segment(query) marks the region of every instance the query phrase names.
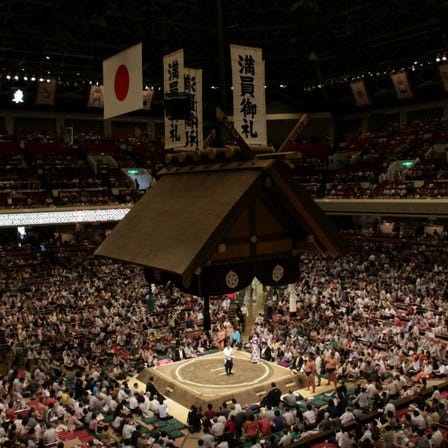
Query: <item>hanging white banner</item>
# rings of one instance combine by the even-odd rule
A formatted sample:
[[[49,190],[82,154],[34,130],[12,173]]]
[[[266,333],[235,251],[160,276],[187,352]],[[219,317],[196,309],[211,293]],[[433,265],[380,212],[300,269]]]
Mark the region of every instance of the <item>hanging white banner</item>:
[[[192,150],[203,149],[203,119],[202,96],[202,70],[200,69],[184,68],[184,79],[185,93],[190,96],[191,105],[191,109],[189,117],[185,121],[184,150]]]
[[[39,81],[37,84],[37,88],[35,102],[36,105],[46,105],[53,106],[55,102],[56,90],[57,83],[56,79],[52,78],[49,82],[47,81]]]
[[[175,102],[178,96],[185,96],[184,75],[184,50],[180,49],[163,57],[164,77],[164,95],[165,101]],[[185,139],[185,120],[175,119],[168,117],[166,107],[165,109],[165,149],[184,149]]]
[[[87,103],[87,107],[90,108],[98,108],[102,109],[104,106],[103,85],[91,85],[89,87]]]
[[[266,117],[266,107],[264,81],[264,63],[262,57],[262,50],[257,48],[239,46],[237,45],[230,45],[232,70],[234,127],[249,145],[267,145]]]
[[[357,106],[359,107],[369,105],[371,104],[370,99],[367,92],[366,86],[364,80],[358,80],[354,81],[351,81],[350,84],[351,89]]]
[[[405,99],[410,99],[414,97],[413,91],[412,91],[407,72],[403,71],[397,73],[391,74],[391,78],[394,85],[397,97],[398,100]]]
[[[439,71],[445,92],[448,92],[448,64],[443,64],[439,66]]]

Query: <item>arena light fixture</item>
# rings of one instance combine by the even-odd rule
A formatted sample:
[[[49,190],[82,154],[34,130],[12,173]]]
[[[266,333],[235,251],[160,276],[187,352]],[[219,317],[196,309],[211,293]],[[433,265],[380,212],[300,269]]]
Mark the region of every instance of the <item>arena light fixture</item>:
[[[12,227],[34,225],[67,224],[86,222],[97,222],[120,221],[131,209],[127,207],[125,208],[110,208],[98,209],[49,211],[32,212],[0,213],[0,227]]]

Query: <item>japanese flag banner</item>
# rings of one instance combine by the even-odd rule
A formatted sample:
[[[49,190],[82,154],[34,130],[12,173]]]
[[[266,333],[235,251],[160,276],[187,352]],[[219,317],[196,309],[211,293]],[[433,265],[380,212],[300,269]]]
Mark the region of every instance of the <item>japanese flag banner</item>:
[[[230,45],[232,72],[233,94],[233,115],[234,127],[248,144],[267,146],[266,116],[266,106],[264,82],[264,62],[262,56],[262,50],[258,48]]]
[[[142,95],[143,87],[142,64],[142,44],[140,43],[103,61],[103,76],[104,120],[136,110],[142,109],[143,105],[143,99]]]

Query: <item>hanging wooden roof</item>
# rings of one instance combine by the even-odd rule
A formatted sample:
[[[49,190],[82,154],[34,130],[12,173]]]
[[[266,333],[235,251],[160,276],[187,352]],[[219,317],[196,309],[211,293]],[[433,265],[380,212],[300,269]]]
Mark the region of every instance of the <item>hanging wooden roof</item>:
[[[342,255],[347,249],[344,241],[325,215],[306,192],[297,191],[288,173],[284,160],[274,156],[267,158],[257,158],[253,160],[200,162],[171,167],[160,173],[161,178],[134,206],[99,247],[94,254],[117,260],[145,266],[154,272],[158,271],[190,279],[195,273],[199,274],[203,268],[230,263],[287,257],[303,250],[312,250],[330,256]]]

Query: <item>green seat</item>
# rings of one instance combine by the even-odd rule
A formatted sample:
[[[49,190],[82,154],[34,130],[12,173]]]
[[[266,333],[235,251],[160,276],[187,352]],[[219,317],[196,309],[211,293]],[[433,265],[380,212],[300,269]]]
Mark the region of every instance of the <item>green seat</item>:
[[[172,421],[170,421],[170,426],[178,430],[187,428],[185,427],[187,426],[183,423],[175,419]]]
[[[176,439],[185,436],[186,435],[179,430],[173,430],[171,431],[166,431],[172,439]]]
[[[150,417],[142,418],[142,421],[146,424],[152,424],[159,421],[158,420],[157,418],[153,416],[154,417]]]

